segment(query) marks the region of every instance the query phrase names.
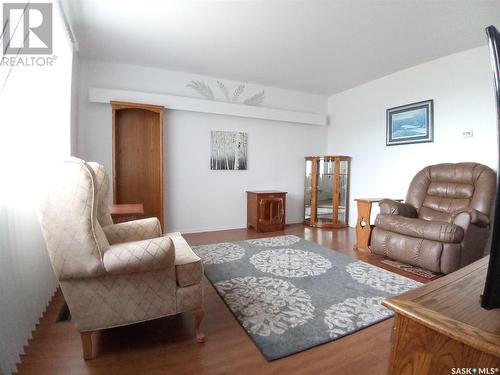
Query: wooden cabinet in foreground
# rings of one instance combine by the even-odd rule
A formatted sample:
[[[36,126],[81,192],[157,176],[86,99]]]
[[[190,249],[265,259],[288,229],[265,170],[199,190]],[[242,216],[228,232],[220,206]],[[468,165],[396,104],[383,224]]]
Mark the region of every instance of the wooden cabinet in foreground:
[[[486,310],[480,307],[480,296],[483,291],[488,263],[488,256],[450,274],[404,294],[386,300],[382,303],[396,313],[389,372],[390,375],[438,375],[461,374],[498,374],[500,369],[500,309]]]
[[[337,228],[342,228],[348,226],[348,190],[350,157],[344,156],[334,156],[312,157],[305,157],[304,224],[316,227]]]
[[[158,217],[164,230],[163,213],[163,117],[164,107],[151,105],[120,102],[111,102],[113,115],[113,200],[115,204],[137,204],[142,203],[144,210],[144,217]]]

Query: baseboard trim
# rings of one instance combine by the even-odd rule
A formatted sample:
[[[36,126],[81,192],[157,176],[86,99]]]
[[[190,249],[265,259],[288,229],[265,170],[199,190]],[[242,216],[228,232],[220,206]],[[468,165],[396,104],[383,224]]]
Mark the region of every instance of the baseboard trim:
[[[201,233],[205,232],[226,231],[227,230],[246,229],[246,225],[242,224],[238,226],[234,226],[212,227],[201,228],[181,229],[168,229],[167,232],[179,232],[183,234]],[[303,222],[301,221],[299,222],[292,222],[285,224],[287,225],[298,224],[302,224]]]

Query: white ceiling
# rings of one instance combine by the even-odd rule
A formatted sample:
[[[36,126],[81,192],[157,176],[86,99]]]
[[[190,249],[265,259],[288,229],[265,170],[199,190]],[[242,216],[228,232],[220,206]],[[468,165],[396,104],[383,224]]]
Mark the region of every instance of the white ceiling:
[[[404,0],[298,1],[242,1],[222,2],[218,1],[88,0],[61,0],[79,44],[80,55],[85,58],[149,66],[329,95],[408,67],[453,53],[486,44],[484,28],[493,23],[500,29],[500,0],[487,1],[477,0],[447,1]]]

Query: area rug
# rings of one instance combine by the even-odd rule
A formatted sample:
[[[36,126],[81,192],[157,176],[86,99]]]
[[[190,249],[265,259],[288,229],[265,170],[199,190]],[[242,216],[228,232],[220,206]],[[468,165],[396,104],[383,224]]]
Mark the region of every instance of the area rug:
[[[443,275],[443,274],[435,272],[430,271],[422,268],[397,261],[389,259],[387,259],[380,261],[383,263],[407,272],[423,277],[429,279],[434,279],[439,277]]]
[[[393,316],[392,312],[381,305],[381,300],[423,285],[412,280],[352,258],[292,235],[222,243],[192,247],[203,260],[206,275],[222,298],[267,360],[275,360],[345,336]]]

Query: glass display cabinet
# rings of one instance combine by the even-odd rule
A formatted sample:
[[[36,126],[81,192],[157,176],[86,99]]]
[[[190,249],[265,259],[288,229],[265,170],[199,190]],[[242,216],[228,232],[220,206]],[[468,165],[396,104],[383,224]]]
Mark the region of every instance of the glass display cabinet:
[[[348,226],[348,190],[350,159],[352,158],[345,156],[334,156],[312,157],[305,157],[305,186],[304,223],[313,227],[341,228]]]

